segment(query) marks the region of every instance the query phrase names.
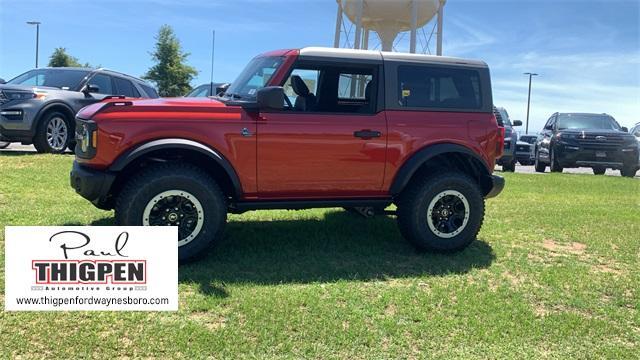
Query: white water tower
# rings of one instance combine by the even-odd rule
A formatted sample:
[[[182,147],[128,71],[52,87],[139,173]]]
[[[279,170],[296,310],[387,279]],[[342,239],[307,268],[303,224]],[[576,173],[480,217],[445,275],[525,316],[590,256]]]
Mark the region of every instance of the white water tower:
[[[369,31],[374,31],[380,39],[380,44],[383,51],[392,51],[398,34],[403,32],[410,31],[410,41],[409,52],[416,53],[417,41],[420,30],[424,36],[423,49],[427,49],[431,36],[427,36],[423,28],[437,15],[437,33],[435,27],[431,34],[436,31],[437,39],[437,55],[442,55],[442,30],[443,10],[446,0],[337,0],[338,6],[334,47],[340,47],[341,36],[344,32],[348,40],[350,33],[345,26],[344,15],[355,27],[355,33],[353,37],[353,49],[369,49]]]

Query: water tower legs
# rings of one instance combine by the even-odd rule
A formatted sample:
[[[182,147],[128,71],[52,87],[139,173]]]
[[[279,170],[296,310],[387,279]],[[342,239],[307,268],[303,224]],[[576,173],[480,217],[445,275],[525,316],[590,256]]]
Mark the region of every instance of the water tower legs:
[[[336,2],[338,3],[338,7],[337,14],[335,32],[334,45],[335,49],[340,47],[340,40],[342,23],[343,13],[342,2],[343,1],[339,0]]]
[[[356,27],[354,43],[354,49],[360,49],[362,38],[362,19],[364,7],[364,0],[358,0],[357,6],[356,23]]]
[[[412,0],[411,5],[411,23],[410,25],[411,29],[410,36],[410,53],[416,53],[417,31],[418,6],[418,2],[416,0]]]
[[[435,53],[439,56],[442,56],[442,51],[443,29],[443,10],[445,2],[445,0],[440,0],[439,9],[438,7],[437,24],[437,53]]]

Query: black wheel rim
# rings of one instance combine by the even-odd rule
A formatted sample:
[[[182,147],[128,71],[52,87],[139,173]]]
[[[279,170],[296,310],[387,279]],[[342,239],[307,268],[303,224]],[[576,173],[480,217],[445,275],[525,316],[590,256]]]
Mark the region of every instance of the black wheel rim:
[[[434,197],[430,204],[428,209],[427,220],[429,228],[439,237],[448,238],[455,236],[462,232],[468,223],[469,215],[469,204],[466,198],[460,192],[453,190],[448,190],[442,192]]]
[[[204,212],[201,203],[191,194],[185,191],[175,190],[170,190],[159,194],[149,201],[143,214],[143,225],[154,226],[178,226],[178,243],[180,247],[193,240],[200,232],[202,228],[204,216]]]

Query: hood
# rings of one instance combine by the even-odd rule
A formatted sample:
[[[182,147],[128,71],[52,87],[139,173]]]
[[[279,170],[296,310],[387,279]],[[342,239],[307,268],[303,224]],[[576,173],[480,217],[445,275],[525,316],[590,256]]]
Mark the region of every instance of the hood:
[[[523,141],[518,140],[516,143],[516,145],[522,146],[526,146],[530,147],[531,145],[530,143]]]
[[[138,119],[151,118],[159,120],[165,118],[170,119],[194,117],[204,117],[211,118],[212,114],[221,113],[231,113],[240,112],[240,106],[229,106],[221,101],[211,98],[168,98],[146,99],[112,98],[87,106],[79,111],[78,117],[85,119],[90,119],[96,116],[106,114],[110,118],[133,118]]]
[[[0,90],[8,90],[23,91],[46,90],[62,90],[54,87],[38,86],[26,85],[16,84],[0,84]]]

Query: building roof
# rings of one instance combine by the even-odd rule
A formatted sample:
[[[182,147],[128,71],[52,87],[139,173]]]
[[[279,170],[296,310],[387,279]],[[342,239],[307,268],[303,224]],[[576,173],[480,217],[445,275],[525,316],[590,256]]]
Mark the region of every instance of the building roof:
[[[372,50],[360,50],[340,48],[310,47],[300,48],[300,56],[326,57],[333,58],[345,58],[367,60],[389,60],[427,63],[438,64],[456,64],[483,67],[487,66],[485,62],[477,60],[472,60],[452,57],[392,52],[387,52]]]

